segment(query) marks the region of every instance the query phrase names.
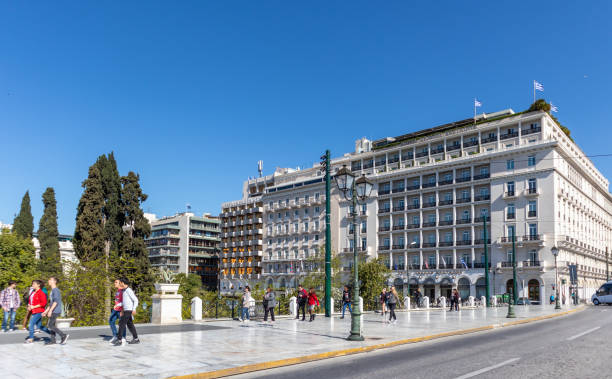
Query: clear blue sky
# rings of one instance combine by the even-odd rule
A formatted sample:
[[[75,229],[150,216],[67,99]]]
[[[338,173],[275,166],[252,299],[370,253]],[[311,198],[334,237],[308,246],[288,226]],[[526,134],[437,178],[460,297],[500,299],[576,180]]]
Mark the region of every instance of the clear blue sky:
[[[42,211],[41,194],[48,185],[57,191],[60,232],[72,234],[82,180],[98,155],[115,151],[121,175],[131,170],[139,172],[144,190],[150,196],[143,208],[159,215],[172,215],[190,203],[196,213],[220,211],[220,202],[239,199],[243,180],[257,174],[256,162],[263,159],[265,173],[271,173],[276,166],[290,167],[312,165],[327,147],[335,157],[354,148],[354,140],[363,136],[374,138],[397,135],[472,116],[474,95],[484,104],[480,111],[490,112],[509,107],[521,111],[531,104],[533,78],[544,84],[544,97],[559,106],[558,118],[570,128],[575,139],[587,154],[611,153],[612,29],[609,24],[612,8],[609,2],[523,2],[474,2],[470,1],[426,2],[317,1],[313,2],[264,1],[69,1],[0,1],[0,160],[0,221],[11,222],[25,190],[30,189],[36,228]],[[612,158],[593,159],[607,177],[612,179]]]

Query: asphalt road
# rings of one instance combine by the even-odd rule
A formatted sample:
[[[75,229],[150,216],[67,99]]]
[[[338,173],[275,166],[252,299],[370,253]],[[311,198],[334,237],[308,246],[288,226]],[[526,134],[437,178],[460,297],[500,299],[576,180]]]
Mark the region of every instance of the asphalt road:
[[[558,318],[462,336],[452,337],[366,353],[251,373],[238,376],[244,378],[352,378],[437,378],[522,378],[612,378],[612,307],[600,306]]]

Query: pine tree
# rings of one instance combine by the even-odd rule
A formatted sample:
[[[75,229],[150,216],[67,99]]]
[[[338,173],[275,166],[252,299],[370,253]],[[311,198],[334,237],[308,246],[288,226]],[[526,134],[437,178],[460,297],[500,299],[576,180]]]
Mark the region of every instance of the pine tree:
[[[31,239],[33,234],[34,226],[33,221],[33,217],[31,211],[29,191],[26,192],[22,199],[20,212],[15,218],[13,224],[13,232],[17,234],[20,237],[26,239]]]
[[[57,214],[55,193],[53,187],[48,187],[41,197],[44,205],[44,211],[39,223],[38,238],[40,245],[40,254],[39,269],[46,276],[60,276],[62,272],[61,257],[59,249]]]
[[[134,287],[150,287],[153,283],[153,276],[151,275],[150,264],[144,239],[149,236],[151,229],[149,222],[144,216],[141,205],[149,197],[142,190],[139,183],[140,176],[130,171],[127,176],[121,177],[122,189],[122,201],[126,227],[125,230],[121,252],[123,261],[130,260],[132,264],[123,266],[118,268],[118,273],[134,279]]]

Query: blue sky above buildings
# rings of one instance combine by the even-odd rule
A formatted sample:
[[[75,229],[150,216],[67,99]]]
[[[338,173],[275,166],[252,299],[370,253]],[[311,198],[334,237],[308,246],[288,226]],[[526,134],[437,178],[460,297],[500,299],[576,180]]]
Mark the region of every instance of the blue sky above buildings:
[[[532,102],[532,79],[544,84],[544,97],[559,107],[558,118],[570,128],[577,143],[588,154],[611,153],[612,30],[609,26],[611,3],[549,2],[461,2],[411,4],[407,2],[322,2],[251,1],[29,2],[0,1],[0,148],[2,159],[0,179],[0,220],[11,223],[25,189],[30,189],[36,225],[42,212],[41,194],[48,185],[57,191],[60,233],[72,233],[81,182],[97,156],[114,150],[121,174],[138,171],[149,199],[143,209],[165,216],[184,210],[187,202],[196,213],[219,213],[221,202],[240,198],[243,180],[257,174],[256,162],[263,159],[265,174],[277,167],[311,166],[328,147],[334,157],[354,149],[354,140],[363,136],[373,139],[397,135],[472,116],[475,95],[483,104],[479,111],[490,112],[510,107],[519,112]],[[605,176],[612,179],[612,157],[592,159]]]

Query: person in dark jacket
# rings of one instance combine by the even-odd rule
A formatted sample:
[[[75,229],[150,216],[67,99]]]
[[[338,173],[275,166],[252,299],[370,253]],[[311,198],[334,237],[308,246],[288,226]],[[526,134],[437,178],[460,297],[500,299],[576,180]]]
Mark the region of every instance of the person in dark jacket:
[[[382,291],[380,295],[381,310],[383,322],[386,322],[386,318],[387,304],[388,298],[386,288],[383,287]]]
[[[351,300],[351,298],[348,286],[344,286],[344,290],[342,296],[342,314],[341,319],[343,319],[345,314],[345,309],[348,307],[350,313],[352,313]]]
[[[399,297],[394,286],[392,286],[390,291],[387,294],[387,302],[390,316],[389,317],[389,322],[391,322],[395,323],[397,319],[395,312],[396,305],[398,301]]]
[[[264,296],[263,303],[265,311],[264,316],[264,322],[267,322],[268,314],[269,313],[271,317],[271,322],[275,322],[274,311],[274,307],[276,306],[275,293],[273,292],[271,287],[268,287],[266,292]]]
[[[417,289],[415,294],[416,306],[417,308],[420,307],[421,303],[422,295],[419,289]]]
[[[459,306],[460,296],[457,289],[454,289],[451,298],[452,298],[451,305],[451,310],[453,310],[453,306],[454,304],[454,309],[455,311],[459,311]]]
[[[306,305],[308,298],[308,294],[304,288],[300,285],[298,286],[297,301],[297,307],[298,305],[296,319],[299,319],[300,311],[301,309],[302,313],[302,321],[305,321],[305,311]]]

